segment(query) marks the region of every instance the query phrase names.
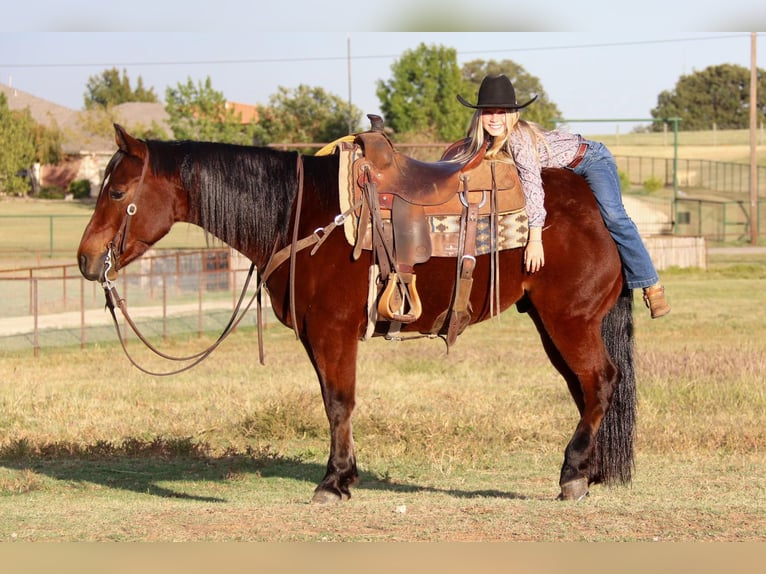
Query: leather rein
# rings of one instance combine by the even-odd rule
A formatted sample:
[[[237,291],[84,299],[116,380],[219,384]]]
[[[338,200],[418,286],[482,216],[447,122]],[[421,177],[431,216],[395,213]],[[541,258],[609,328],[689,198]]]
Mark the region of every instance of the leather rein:
[[[325,228],[318,228],[309,236],[298,240],[298,231],[303,200],[303,160],[299,153],[297,161],[298,185],[292,242],[278,250],[279,237],[276,239],[269,259],[262,273],[258,274],[258,284],[249,301],[243,305],[256,265],[251,263],[245,283],[231,317],[216,341],[200,352],[186,356],[171,356],[157,349],[140,331],[135,323],[129,315],[125,299],[120,296],[114,282],[108,278],[108,274],[124,252],[131,219],[137,212],[137,200],[148,169],[148,154],[146,155],[133,202],[128,205],[123,223],[112,241],[108,244],[104,264],[104,268],[100,282],[105,292],[106,306],[109,310],[123,351],[133,366],[146,374],[157,376],[168,376],[178,374],[193,368],[207,358],[226,339],[242,320],[253,303],[257,299],[257,325],[260,363],[264,365],[263,330],[261,299],[261,289],[272,273],[290,258],[289,288],[290,292],[290,313],[294,331],[297,339],[299,335],[296,319],[294,299],[295,264],[297,252],[314,245],[310,254],[313,255],[333,230],[344,223],[346,219],[358,207],[360,202],[338,215]],[[142,366],[129,354],[114,308],[119,308],[130,328],[147,348],[161,358],[172,361],[190,363],[175,370],[156,372]]]

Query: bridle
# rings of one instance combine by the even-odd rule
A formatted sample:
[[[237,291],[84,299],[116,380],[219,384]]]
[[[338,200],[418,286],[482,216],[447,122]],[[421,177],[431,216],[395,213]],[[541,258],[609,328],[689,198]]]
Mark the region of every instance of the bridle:
[[[249,286],[254,269],[252,264],[233,315],[216,342],[206,349],[193,355],[178,357],[169,355],[156,348],[140,331],[128,312],[125,299],[120,296],[114,282],[108,277],[111,271],[125,251],[127,237],[132,219],[138,211],[137,201],[148,170],[149,158],[148,152],[144,159],[141,173],[132,202],[126,207],[124,219],[113,239],[108,243],[100,282],[105,292],[106,306],[109,310],[112,317],[119,340],[125,354],[133,365],[144,373],[159,376],[167,376],[183,372],[195,366],[211,354],[214,349],[226,338],[243,317],[244,313],[237,318],[245,294]],[[115,308],[119,308],[127,323],[142,342],[155,354],[167,360],[191,363],[173,371],[161,372],[151,371],[138,364],[129,353],[116,316]]]
[[[126,239],[130,228],[130,224],[137,211],[137,200],[145,179],[148,170],[149,160],[148,151],[143,161],[142,169],[132,202],[127,206],[125,217],[120,227],[112,240],[107,246],[107,251],[102,279],[102,284],[108,280],[107,273],[112,268],[111,260],[113,256],[116,262],[125,251]],[[119,247],[115,254],[115,246]]]
[[[312,256],[334,229],[344,223],[347,217],[359,207],[361,202],[351,206],[348,210],[338,215],[325,228],[318,228],[309,236],[298,240],[298,231],[303,197],[303,166],[302,157],[298,155],[297,165],[298,175],[298,187],[293,236],[290,244],[278,249],[279,237],[276,238],[269,258],[262,272],[258,274],[257,286],[249,301],[242,307],[255,270],[255,263],[251,263],[243,288],[231,317],[216,341],[203,351],[187,356],[171,356],[157,349],[140,331],[129,315],[125,299],[120,296],[114,283],[108,276],[113,267],[124,252],[131,221],[138,211],[137,200],[148,169],[149,157],[147,153],[133,200],[126,208],[126,216],[112,241],[108,244],[104,260],[104,267],[100,281],[105,292],[106,306],[109,310],[122,348],[129,361],[138,369],[147,374],[157,376],[168,376],[181,373],[194,367],[207,358],[239,324],[255,301],[257,301],[257,321],[260,364],[264,363],[261,291],[270,274],[290,258],[290,312],[296,339],[299,335],[295,316],[294,293],[295,261],[296,254],[307,247],[314,246],[311,252]],[[160,357],[172,361],[189,363],[172,371],[157,372],[150,370],[137,363],[128,351],[114,308],[119,308],[129,326],[147,348]],[[119,245],[119,249],[115,251],[115,245]]]

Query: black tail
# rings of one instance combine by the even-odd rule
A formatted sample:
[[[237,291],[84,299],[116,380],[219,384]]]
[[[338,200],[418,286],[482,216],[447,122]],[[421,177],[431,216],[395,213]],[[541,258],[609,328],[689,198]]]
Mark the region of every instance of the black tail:
[[[605,415],[596,438],[596,444],[591,460],[590,482],[601,482],[607,485],[621,483],[626,484],[630,482],[634,463],[634,437],[636,418],[636,382],[633,355],[634,350],[633,307],[633,299],[632,290],[626,288],[602,323],[602,336],[608,352],[619,372],[618,382],[610,406]]]

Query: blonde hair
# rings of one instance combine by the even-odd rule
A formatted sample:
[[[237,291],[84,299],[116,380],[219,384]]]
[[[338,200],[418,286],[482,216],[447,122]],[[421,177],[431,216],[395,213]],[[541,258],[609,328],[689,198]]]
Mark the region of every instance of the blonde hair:
[[[521,119],[518,110],[508,110],[505,114],[505,120],[506,128],[504,136],[494,138],[491,147],[486,151],[485,158],[510,163],[515,163],[512,150],[510,136],[513,129],[517,127],[527,132],[533,144],[534,153],[538,154],[538,146],[541,142],[548,147],[543,135],[543,128],[538,124]],[[467,144],[458,155],[450,159],[450,161],[465,161],[475,156],[485,145],[485,138],[486,134],[482,124],[482,109],[477,109],[471,118],[467,132]]]

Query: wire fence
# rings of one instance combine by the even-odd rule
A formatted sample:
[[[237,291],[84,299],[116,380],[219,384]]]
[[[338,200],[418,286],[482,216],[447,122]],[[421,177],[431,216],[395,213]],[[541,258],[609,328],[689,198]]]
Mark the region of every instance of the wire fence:
[[[132,318],[147,337],[161,339],[179,335],[198,336],[223,329],[229,321],[246,281],[250,263],[235,251],[228,249],[152,251],[131,266],[122,270],[115,282],[120,295],[125,299]],[[24,268],[0,271],[0,350],[14,352],[28,350],[38,357],[41,348],[87,345],[118,341],[111,315],[105,308],[104,291],[99,284],[84,280],[75,264]],[[240,326],[255,326],[255,312],[241,322]],[[131,337],[118,311],[122,331],[129,341]],[[250,284],[250,291],[254,291],[255,280]]]
[[[746,164],[696,159],[677,159],[678,185],[683,188],[706,190],[734,201],[747,199],[750,192],[750,166]],[[669,158],[637,157],[631,156],[615,156],[618,169],[625,173],[633,185],[642,185],[651,178],[655,178],[668,187],[673,186],[673,159]],[[766,199],[766,166],[756,166],[756,177],[757,197]]]

